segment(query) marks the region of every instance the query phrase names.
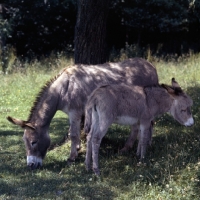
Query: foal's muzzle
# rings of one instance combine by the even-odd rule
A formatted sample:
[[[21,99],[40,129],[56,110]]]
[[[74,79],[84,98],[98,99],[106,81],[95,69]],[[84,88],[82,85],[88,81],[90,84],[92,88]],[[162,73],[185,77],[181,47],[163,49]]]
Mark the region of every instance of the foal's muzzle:
[[[184,125],[188,127],[193,125],[194,123],[194,119],[192,117],[188,119],[184,124]]]

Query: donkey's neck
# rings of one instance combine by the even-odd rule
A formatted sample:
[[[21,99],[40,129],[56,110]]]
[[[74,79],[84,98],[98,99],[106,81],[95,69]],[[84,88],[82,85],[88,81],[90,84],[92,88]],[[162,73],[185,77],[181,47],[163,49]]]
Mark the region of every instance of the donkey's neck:
[[[145,89],[145,91],[147,96],[147,100],[148,106],[150,111],[154,118],[165,113],[169,111],[172,105],[173,101],[173,99],[165,89],[161,87],[151,87]]]
[[[54,86],[56,85],[52,83],[50,84],[49,82],[49,84],[45,86],[39,94],[31,110],[30,115],[28,119],[28,121],[32,123],[34,126],[39,127],[49,126],[51,121],[57,110],[59,101],[59,89]]]

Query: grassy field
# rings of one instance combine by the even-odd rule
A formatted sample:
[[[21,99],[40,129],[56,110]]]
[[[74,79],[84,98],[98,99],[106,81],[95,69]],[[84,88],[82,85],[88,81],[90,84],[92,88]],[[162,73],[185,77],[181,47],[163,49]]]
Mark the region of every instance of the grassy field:
[[[200,55],[176,62],[167,62],[162,61],[154,63],[158,71],[160,82],[170,84],[172,77],[175,77],[184,90],[191,96],[194,102],[193,113],[195,120],[195,126],[187,128],[180,125],[170,116],[166,115],[156,119],[152,144],[148,151],[146,164],[139,164],[135,158],[136,146],[126,154],[120,154],[119,151],[123,146],[129,133],[129,128],[115,125],[112,126],[103,141],[100,151],[100,159],[101,177],[94,176],[92,172],[87,172],[84,165],[85,151],[85,138],[82,136],[82,149],[76,162],[71,166],[66,166],[66,160],[69,154],[70,148],[70,142],[60,145],[58,145],[66,133],[69,127],[67,116],[60,112],[57,113],[51,124],[50,132],[52,147],[48,152],[41,169],[32,171],[27,169],[26,164],[25,146],[22,140],[23,130],[9,123],[6,119],[8,115],[22,119],[27,119],[32,104],[37,94],[46,81],[58,73],[60,69],[70,64],[64,60],[58,63],[56,68],[50,67],[49,69],[42,63],[37,62],[27,66],[24,70],[16,70],[13,74],[4,75],[0,74],[0,78],[1,82],[0,87],[0,199],[65,199],[108,200],[112,199],[123,200],[131,199],[142,200],[167,200],[200,199],[200,112]]]

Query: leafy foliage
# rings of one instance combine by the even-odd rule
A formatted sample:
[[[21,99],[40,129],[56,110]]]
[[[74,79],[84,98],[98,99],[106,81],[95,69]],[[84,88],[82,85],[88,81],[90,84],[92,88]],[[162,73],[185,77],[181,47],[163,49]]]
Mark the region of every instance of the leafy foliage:
[[[147,48],[149,44],[154,54],[158,53],[177,53],[180,55],[189,51],[189,49],[193,49],[195,52],[199,52],[200,48],[200,42],[198,38],[200,31],[200,5],[199,1],[191,0],[192,1],[184,0],[153,0],[149,1],[141,0],[124,0],[114,4],[111,10],[110,21],[109,20],[111,34],[109,38],[116,46],[117,42],[125,44],[125,43],[132,44],[136,44],[142,47]],[[118,22],[115,27],[114,19],[118,20],[121,19],[121,26]],[[119,33],[120,35],[118,38],[115,33]],[[162,45],[162,48],[159,47]]]
[[[109,50],[114,48],[119,49],[124,48],[128,45],[136,45],[140,51],[149,47],[152,53],[159,56],[162,54],[166,55],[170,53],[181,55],[190,51],[200,52],[200,41],[199,37],[200,31],[200,2],[196,0],[152,0],[148,1],[142,0],[111,0],[107,28],[107,41]],[[77,1],[73,0],[44,0],[46,1],[37,0],[33,2],[21,0],[5,0],[1,3],[0,16],[1,54],[2,59],[9,56],[5,56],[10,49],[15,48],[18,56],[29,60],[36,57],[47,56],[53,51],[55,52],[59,51],[73,52],[74,44],[74,31],[76,22],[77,10]]]
[[[11,35],[6,42],[13,45],[17,50],[18,55],[33,57],[36,55],[42,55],[49,54],[53,51],[59,50],[63,50],[67,51],[72,49],[74,30],[76,11],[76,2],[71,0],[60,1],[50,0],[46,2],[38,0],[33,2],[28,1],[14,0],[8,0],[4,6],[6,10],[4,15],[4,19],[9,20],[9,23],[13,31],[7,31]]]

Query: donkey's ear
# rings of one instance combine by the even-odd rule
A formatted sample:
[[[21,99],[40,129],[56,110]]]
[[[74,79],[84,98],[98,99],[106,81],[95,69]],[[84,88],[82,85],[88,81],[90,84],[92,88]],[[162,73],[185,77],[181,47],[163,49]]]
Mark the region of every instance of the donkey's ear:
[[[9,116],[8,115],[7,120],[14,124],[19,126],[23,128],[30,128],[35,130],[35,127],[30,123],[19,119],[13,118]]]
[[[28,124],[26,121],[25,125],[26,126],[22,128],[29,128],[33,130],[35,130],[35,127],[29,122]]]
[[[172,86],[174,89],[176,94],[180,94],[182,91],[182,90],[178,83],[175,79],[176,78],[172,78]]]

